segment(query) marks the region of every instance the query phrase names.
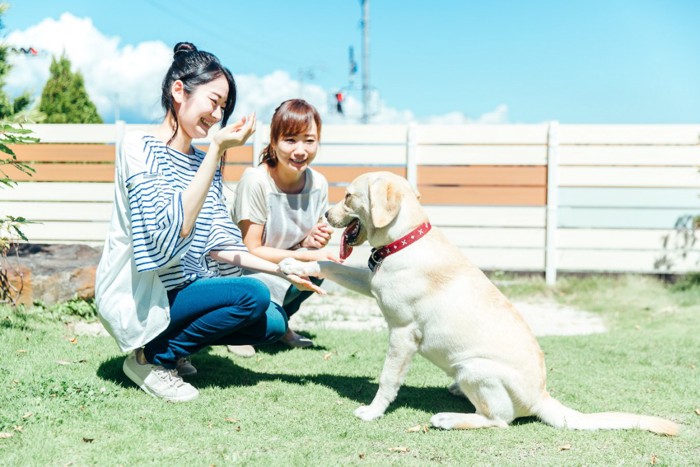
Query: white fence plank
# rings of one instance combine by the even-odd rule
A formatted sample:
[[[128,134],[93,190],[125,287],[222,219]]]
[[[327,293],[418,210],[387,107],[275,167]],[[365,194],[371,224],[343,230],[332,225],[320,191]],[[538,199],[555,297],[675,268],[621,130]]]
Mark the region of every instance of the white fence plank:
[[[694,210],[684,209],[625,209],[575,208],[559,207],[559,228],[588,228],[653,229],[673,229],[679,220],[689,215],[700,215],[700,207]]]
[[[668,247],[682,247],[686,238],[682,232],[674,229],[654,230],[606,229],[559,229],[559,245],[561,249],[617,250],[662,250]],[[696,240],[700,243],[700,237]]]
[[[438,206],[433,205],[424,207],[432,224],[443,226],[468,227],[545,227],[545,207],[504,207],[496,206],[492,207],[484,206]]]
[[[630,187],[665,187],[688,188],[700,188],[700,174],[696,167],[582,167],[562,166],[559,172],[559,186]]]
[[[632,145],[628,146],[612,145],[598,145],[572,146],[560,145],[559,152],[559,159],[562,166],[567,165],[634,166],[700,166],[700,145],[690,146],[652,146]]]
[[[53,243],[53,241],[82,243],[89,242],[98,242],[103,243],[107,235],[109,223],[105,221],[101,222],[82,222],[49,221],[38,224],[28,224],[23,227],[22,230],[32,243]]]
[[[512,144],[517,145],[526,144],[546,146],[548,125],[544,124],[526,125],[500,125],[470,124],[468,125],[416,125],[417,138],[416,140],[419,145],[432,144],[480,144],[484,145],[495,144]]]
[[[638,145],[642,144],[661,145],[697,145],[700,141],[700,125],[674,125],[561,125],[560,138],[560,145],[585,144],[625,144]]]
[[[406,149],[404,145],[369,145],[360,147],[356,146],[342,145],[322,144],[314,164],[319,165],[364,165],[368,166],[381,165],[406,165]]]
[[[547,159],[546,146],[532,146],[466,145],[424,145],[418,147],[418,154],[417,163],[423,165],[545,165]]]
[[[405,144],[407,136],[407,125],[325,125],[322,127],[321,144],[348,143],[354,145],[361,146],[365,144]],[[265,133],[269,135],[269,131]]]
[[[20,214],[28,220],[41,222],[46,221],[109,221],[113,206],[112,202],[49,202],[44,201],[40,202],[21,202],[7,203],[8,212]]]
[[[573,207],[582,207],[649,208],[668,208],[673,209],[684,208],[697,209],[700,205],[700,189],[694,188],[602,188],[577,187],[565,187],[558,190],[560,206]]]
[[[34,136],[40,138],[41,143],[115,143],[117,135],[117,129],[115,124],[83,124],[79,125],[73,124],[30,124],[22,126],[32,131]]]
[[[52,182],[20,182],[14,188],[0,189],[0,201],[88,201],[92,202],[107,201],[112,202],[114,195],[114,183],[74,183]]]

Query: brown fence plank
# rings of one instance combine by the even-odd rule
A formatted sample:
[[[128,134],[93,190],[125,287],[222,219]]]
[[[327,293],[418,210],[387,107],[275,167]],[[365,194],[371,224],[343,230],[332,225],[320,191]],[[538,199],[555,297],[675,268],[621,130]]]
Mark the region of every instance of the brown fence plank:
[[[14,181],[57,182],[113,182],[115,169],[113,164],[81,164],[71,163],[57,164],[35,163],[30,166],[35,169],[35,173],[30,176],[14,169],[7,169],[8,174]]]
[[[81,144],[39,143],[37,144],[15,144],[9,146],[15,153],[19,161],[26,162],[115,162],[115,146],[107,144]],[[252,163],[253,146],[243,146],[229,149],[226,154],[226,163]],[[196,146],[206,152],[209,145]]]
[[[478,205],[527,206],[541,206],[546,204],[546,187],[463,187],[457,186],[453,187],[445,186],[440,187],[419,185],[418,190],[421,195],[421,204],[451,205]]]
[[[545,166],[493,166],[482,165],[478,166],[418,166],[417,181],[421,185],[451,185],[474,186],[546,186],[547,170]]]
[[[253,158],[253,147],[249,145],[244,146],[240,146],[231,148],[226,151],[226,163],[239,163],[252,164]],[[206,152],[208,149],[208,145],[197,145],[196,147]]]
[[[235,182],[239,181],[243,173],[247,168],[251,167],[250,165],[236,164],[228,164],[228,162],[224,168],[223,175],[224,181],[229,182]]]
[[[113,145],[101,144],[17,144],[9,146],[15,153],[19,161],[26,162],[81,162],[85,161],[94,162],[113,162],[115,158],[115,148]]]

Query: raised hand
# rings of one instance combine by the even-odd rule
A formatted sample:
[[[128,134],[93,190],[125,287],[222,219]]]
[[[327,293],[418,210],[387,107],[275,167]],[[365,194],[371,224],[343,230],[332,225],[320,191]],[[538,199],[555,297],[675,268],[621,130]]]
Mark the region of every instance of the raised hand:
[[[333,228],[324,222],[318,222],[312,229],[305,239],[302,241],[300,246],[304,248],[319,249],[327,245],[333,233]]]
[[[215,133],[213,137],[213,142],[219,146],[220,153],[232,147],[244,145],[247,140],[255,131],[256,117],[254,112],[251,115],[242,117],[239,121],[222,128]]]

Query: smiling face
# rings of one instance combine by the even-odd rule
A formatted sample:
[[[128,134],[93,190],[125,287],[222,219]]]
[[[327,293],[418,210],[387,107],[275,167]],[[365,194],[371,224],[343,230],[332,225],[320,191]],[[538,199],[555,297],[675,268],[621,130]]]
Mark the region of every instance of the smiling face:
[[[222,120],[223,114],[229,91],[228,80],[222,75],[209,82],[198,86],[192,92],[188,93],[182,88],[182,82],[176,81],[173,85],[173,97],[178,105],[177,111],[180,130],[190,139],[206,137],[211,127]]]
[[[319,145],[319,138],[317,126],[312,118],[308,127],[303,131],[297,134],[291,135],[283,135],[273,144],[273,148],[277,157],[277,164],[276,169],[282,175],[293,178],[300,177],[315,159]]]

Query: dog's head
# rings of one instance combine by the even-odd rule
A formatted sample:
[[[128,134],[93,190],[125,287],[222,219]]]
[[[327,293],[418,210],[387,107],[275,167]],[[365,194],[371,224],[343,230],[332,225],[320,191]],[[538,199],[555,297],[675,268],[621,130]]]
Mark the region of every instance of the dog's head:
[[[361,244],[368,240],[372,246],[377,247],[392,242],[392,236],[405,234],[405,230],[423,222],[425,217],[417,201],[419,197],[404,178],[388,172],[372,172],[358,176],[347,188],[344,199],[330,208],[325,215],[332,226],[345,229],[341,239],[341,259],[345,259],[351,252],[353,247]],[[397,232],[391,231],[395,225]]]

